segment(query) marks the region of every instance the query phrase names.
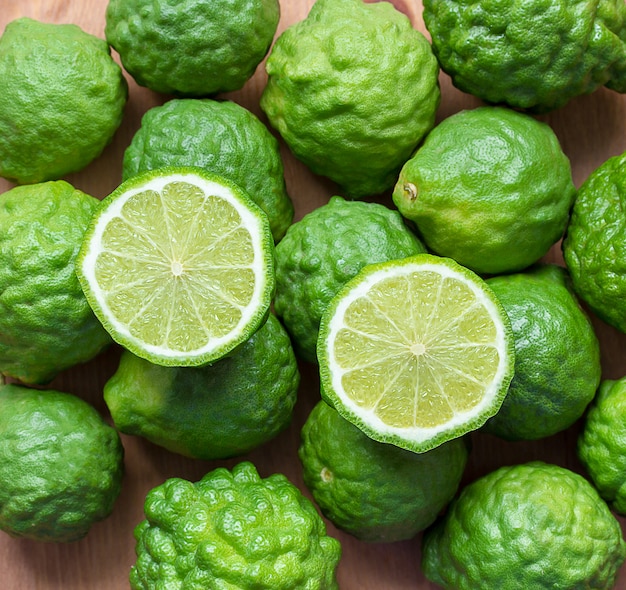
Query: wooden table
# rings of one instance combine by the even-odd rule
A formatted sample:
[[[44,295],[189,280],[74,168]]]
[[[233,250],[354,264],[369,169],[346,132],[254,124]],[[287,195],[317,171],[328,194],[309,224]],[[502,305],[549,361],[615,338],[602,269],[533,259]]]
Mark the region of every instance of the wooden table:
[[[0,532],[0,589],[5,590],[117,590],[128,588],[128,572],[135,559],[132,529],[143,517],[143,500],[147,491],[173,475],[195,480],[218,465],[232,466],[241,459],[217,462],[190,460],[166,451],[138,438],[122,435],[126,451],[126,474],[122,491],[112,516],[93,527],[85,539],[72,544],[56,545],[13,539]],[[574,179],[577,186],[598,166],[610,157],[626,151],[626,97],[601,89],[593,94],[573,100],[568,106],[541,118],[553,127],[572,163]],[[410,541],[387,545],[361,543],[328,523],[328,531],[343,543],[343,555],[338,572],[341,590],[383,590],[434,589],[419,570],[421,535]],[[507,443],[483,434],[473,434],[474,446],[464,479],[466,483],[498,466],[538,459],[559,464],[583,472],[574,451],[578,429],[576,425],[565,432],[533,443]],[[66,178],[80,189],[101,199],[120,183],[122,154],[139,126],[142,114],[148,109],[169,99],[139,87],[129,78],[130,96],[121,128],[101,157],[79,173]],[[302,385],[291,428],[276,439],[246,456],[254,462],[263,476],[281,471],[305,491],[296,452],[300,428],[319,396],[316,367],[302,363]],[[75,23],[91,34],[103,37],[106,0],[1,0],[0,32],[11,19],[28,16],[47,22]],[[102,398],[103,385],[116,369],[120,350],[112,348],[93,361],[62,374],[49,386],[79,395],[93,404],[106,416],[107,410]],[[286,183],[296,206],[296,220],[326,201],[337,190],[333,183],[315,176],[292,157],[283,144]],[[604,378],[618,378],[626,374],[626,336],[594,319],[601,343]],[[441,79],[443,99],[438,114],[440,120],[461,109],[477,106],[480,102],[454,89],[443,73]],[[264,119],[257,103],[267,78],[261,66],[243,90],[227,95]],[[314,0],[281,0],[282,10],[279,32],[306,16]],[[395,0],[396,6],[410,16],[416,28],[424,32],[421,2],[414,0]],[[559,248],[555,247],[545,258],[549,261],[562,262]],[[619,588],[626,589],[626,565],[618,583]],[[12,187],[10,183],[0,180],[0,193]]]

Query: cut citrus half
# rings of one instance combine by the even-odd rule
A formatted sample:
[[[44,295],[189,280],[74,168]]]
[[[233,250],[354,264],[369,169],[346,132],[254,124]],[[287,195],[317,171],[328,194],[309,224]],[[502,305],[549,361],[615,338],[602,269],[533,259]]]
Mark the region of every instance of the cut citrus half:
[[[182,366],[206,364],[224,356],[250,337],[266,319],[274,289],[273,242],[267,217],[238,186],[218,176],[193,168],[162,168],[129,179],[103,200],[87,231],[78,258],[77,273],[86,296],[95,313],[114,340],[137,355],[156,364]]]
[[[403,259],[366,266],[338,292],[322,317],[318,347],[322,395],[344,417],[373,439],[417,452],[423,452],[479,427],[500,408],[513,375],[514,363],[514,342],[508,317],[493,293],[481,278],[452,260],[427,254],[421,254]]]

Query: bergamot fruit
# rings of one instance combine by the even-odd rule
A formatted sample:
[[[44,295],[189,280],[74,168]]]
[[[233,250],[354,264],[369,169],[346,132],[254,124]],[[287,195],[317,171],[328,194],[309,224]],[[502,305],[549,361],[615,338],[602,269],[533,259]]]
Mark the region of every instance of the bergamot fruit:
[[[13,384],[0,386],[0,518],[0,528],[11,536],[49,542],[69,542],[78,540],[86,535],[93,524],[109,516],[120,493],[123,475],[123,448],[117,431],[106,423],[97,410],[85,401],[73,395],[53,390],[37,390]]]
[[[481,427],[501,406],[514,372],[514,343],[510,322],[503,307],[487,284],[474,273],[450,259],[427,254],[419,254],[408,258],[367,265],[335,295],[322,315],[317,348],[322,397],[345,418],[375,440],[420,453]]]
[[[451,504],[442,519],[425,532],[423,539],[422,567],[427,579],[449,590],[474,590],[481,588],[504,590],[532,589],[605,590],[613,587],[620,567],[626,555],[626,546],[619,523],[592,485],[582,476],[562,467],[541,462],[501,467],[466,486]]]
[[[90,360],[112,341],[93,313],[84,295],[75,273],[77,256],[87,227],[99,204],[97,199],[78,190],[65,181],[60,180],[16,187],[0,195],[0,373],[28,383],[44,383],[50,381],[60,372],[74,365]]]
[[[283,474],[274,474],[262,479],[251,462],[241,462],[230,471],[222,467],[213,470],[196,483],[179,478],[172,478],[148,492],[145,503],[145,519],[135,529],[137,560],[130,573],[130,583],[133,590],[151,590],[155,588],[225,588],[243,590],[337,590],[336,571],[341,552],[340,542],[326,534],[325,524],[312,503]]]
[[[21,184],[55,180],[83,168],[98,156],[110,142],[121,122],[128,93],[127,85],[121,69],[111,56],[107,43],[72,24],[44,23],[24,17],[10,22],[0,38],[0,77],[2,84],[0,95],[0,176]]]
[[[157,92],[186,96],[203,96],[240,89],[251,76],[267,53],[276,31],[280,14],[279,0],[176,0],[108,0],[105,33],[108,42],[119,54],[123,66],[139,84]]]
[[[626,254],[624,247],[626,241],[626,221],[622,212],[626,206],[626,153],[608,159],[593,172],[579,188],[562,244],[564,260],[571,275],[574,288],[577,294],[598,317],[622,332],[626,332]]]
[[[403,163],[408,159],[424,135],[433,127],[440,98],[438,82],[438,65],[427,39],[412,26],[408,18],[387,2],[366,3],[361,0],[317,0],[304,20],[289,27],[276,41],[266,63],[268,82],[261,98],[261,106],[273,127],[277,129],[293,153],[313,171],[338,183],[345,195],[354,198],[377,194],[391,188]]]
[[[587,0],[580,2],[569,0],[508,0],[504,2],[467,2],[459,0],[424,0],[424,20],[432,39],[433,49],[443,70],[450,75],[455,86],[490,103],[505,103],[514,107],[544,112],[561,107],[575,96],[590,93],[603,85],[621,92],[626,92],[626,6],[622,0]]]
[[[155,365],[126,351],[122,355],[118,369],[104,386],[104,398],[117,428],[124,433],[141,436],[174,452],[205,460],[221,459],[243,454],[270,440],[290,424],[300,377],[295,357],[287,334],[275,316],[271,315],[256,333],[229,356],[204,367],[166,367]]]
[[[616,380],[605,379],[601,384],[595,399],[592,403],[586,416],[577,443],[577,453],[592,481],[601,495],[616,512],[626,516],[626,377]]]
[[[299,455],[303,468],[304,481],[324,515],[339,528],[364,541],[373,542],[393,542],[412,538],[431,524],[456,493],[468,458],[468,447],[464,438],[457,438],[424,453],[414,453],[389,444],[376,442],[339,415],[337,411],[323,401],[319,401],[308,417],[303,427]]]
[[[515,342],[515,373],[503,404],[497,414],[486,423],[484,430],[508,440],[530,440],[550,436],[567,428],[580,418],[595,395],[601,378],[600,346],[591,323],[572,291],[567,270],[555,265],[540,265],[526,272],[504,275],[488,279],[487,283],[495,293],[510,319]]]
[[[316,362],[316,348],[320,319],[325,308],[339,289],[365,265],[405,257],[424,252],[425,248],[416,236],[404,223],[399,213],[380,204],[346,200],[334,195],[327,203],[311,211],[289,228],[284,238],[276,247],[276,292],[274,306],[277,315],[281,318],[291,337],[298,357],[310,362]]]
[[[403,215],[416,224],[418,232],[429,249],[442,256],[450,257],[478,273],[495,274],[522,270],[540,259],[561,237],[565,229],[576,191],[572,178],[570,162],[562,150],[558,138],[550,127],[528,115],[501,107],[484,106],[459,112],[442,121],[429,135],[410,160],[403,166],[393,193],[393,201]]]
[[[293,204],[286,191],[283,166],[277,140],[254,114],[233,101],[217,101],[209,99],[173,99],[162,105],[151,108],[142,117],[141,125],[124,154],[123,167],[123,180],[149,170],[169,166],[196,166],[229,179],[243,188],[254,202],[267,214],[275,241],[279,241],[292,221],[294,212]]]
[[[189,168],[160,168],[131,177],[104,199],[90,222],[79,253],[76,271],[85,295],[96,315],[116,342],[147,361],[167,366],[197,366],[216,361],[231,352],[256,332],[267,318],[274,291],[274,245],[267,217],[238,185],[193,166]]]

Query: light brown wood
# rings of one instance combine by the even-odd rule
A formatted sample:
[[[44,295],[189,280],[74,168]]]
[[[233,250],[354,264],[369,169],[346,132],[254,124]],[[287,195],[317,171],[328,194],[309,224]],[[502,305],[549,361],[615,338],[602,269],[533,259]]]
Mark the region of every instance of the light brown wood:
[[[111,517],[93,527],[86,539],[67,545],[44,544],[14,539],[0,532],[0,589],[5,590],[117,590],[128,587],[128,572],[134,561],[133,527],[143,518],[143,500],[148,490],[173,476],[196,480],[217,465],[232,466],[243,458],[217,462],[195,461],[167,452],[140,439],[122,435],[126,451],[126,474],[122,492]],[[626,97],[603,89],[588,96],[577,98],[560,110],[543,117],[554,129],[572,163],[574,179],[577,186],[605,160],[626,150]],[[361,543],[328,523],[328,531],[342,542],[343,554],[338,573],[341,590],[383,590],[434,589],[419,570],[421,535],[410,541],[388,545]],[[534,443],[507,443],[480,433],[473,436],[473,449],[464,479],[464,484],[501,465],[540,459],[583,471],[575,456],[575,442],[578,429],[576,425],[563,433]],[[100,158],[79,173],[66,177],[76,187],[101,199],[120,183],[122,156],[147,109],[169,99],[139,87],[129,78],[130,96],[123,123],[113,141]],[[307,493],[303,485],[297,454],[300,428],[319,396],[316,367],[302,363],[302,384],[291,428],[274,440],[246,456],[255,463],[263,476],[281,471]],[[49,22],[77,24],[90,33],[104,38],[105,0],[1,0],[0,31],[13,19],[26,16]],[[103,385],[116,369],[120,350],[113,348],[91,362],[63,373],[48,386],[76,394],[89,401],[107,416],[107,409],[102,398]],[[331,182],[315,176],[291,156],[287,148],[282,145],[287,185],[296,207],[296,219],[325,202],[337,189]],[[619,378],[625,374],[626,336],[594,319],[601,344],[604,378]],[[443,97],[438,116],[440,120],[461,109],[477,106],[480,102],[454,89],[443,73],[440,77]],[[264,119],[257,103],[266,79],[263,66],[241,91],[227,95]],[[282,10],[279,32],[306,16],[314,0],[281,0]],[[424,32],[421,3],[413,0],[396,0],[393,4],[411,17],[415,27]],[[555,246],[545,259],[562,263],[559,247]],[[618,588],[626,589],[626,566],[618,582]],[[0,193],[12,187],[10,183],[0,179]]]

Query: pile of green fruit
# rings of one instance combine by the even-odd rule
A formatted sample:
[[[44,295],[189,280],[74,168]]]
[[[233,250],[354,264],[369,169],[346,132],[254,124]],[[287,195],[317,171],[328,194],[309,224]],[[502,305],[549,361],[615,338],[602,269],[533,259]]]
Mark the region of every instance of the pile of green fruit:
[[[315,0],[307,16],[278,34],[279,0],[182,0],[108,0],[104,40],[71,25],[17,18],[0,35],[0,176],[15,185],[0,195],[0,529],[12,536],[57,543],[78,541],[112,512],[124,486],[124,433],[197,461],[240,460],[232,469],[217,466],[196,482],[172,476],[147,493],[143,520],[135,526],[136,562],[128,573],[132,589],[236,588],[242,590],[336,590],[342,545],[327,531],[327,522],[361,542],[388,543],[420,537],[423,573],[431,582],[450,590],[614,588],[626,552],[619,516],[626,513],[626,379],[604,379],[596,320],[626,333],[626,153],[607,159],[577,189],[569,160],[551,126],[536,118],[602,86],[626,93],[626,5],[620,0],[595,0],[584,11],[572,0],[510,0],[504,3],[424,0],[423,15],[429,39],[392,3],[357,0]],[[500,467],[469,482],[466,474],[476,432],[507,441],[541,440],[576,426],[580,472],[541,460]],[[98,159],[122,124],[129,93],[128,77],[162,97],[162,104],[146,110],[124,154],[116,190],[100,200],[77,189],[66,178]],[[291,427],[305,365],[319,374],[319,392],[301,429],[298,453],[305,491],[279,473],[263,477],[246,457]],[[78,396],[49,386],[63,372],[96,358],[111,346],[119,349],[119,364],[102,389],[106,415]],[[281,147],[334,188],[332,198],[300,216],[288,191]],[[455,86],[484,102],[437,120],[443,70]],[[256,114],[222,94],[243,88],[259,68],[266,72]],[[545,261],[552,250],[562,249],[562,265]]]

